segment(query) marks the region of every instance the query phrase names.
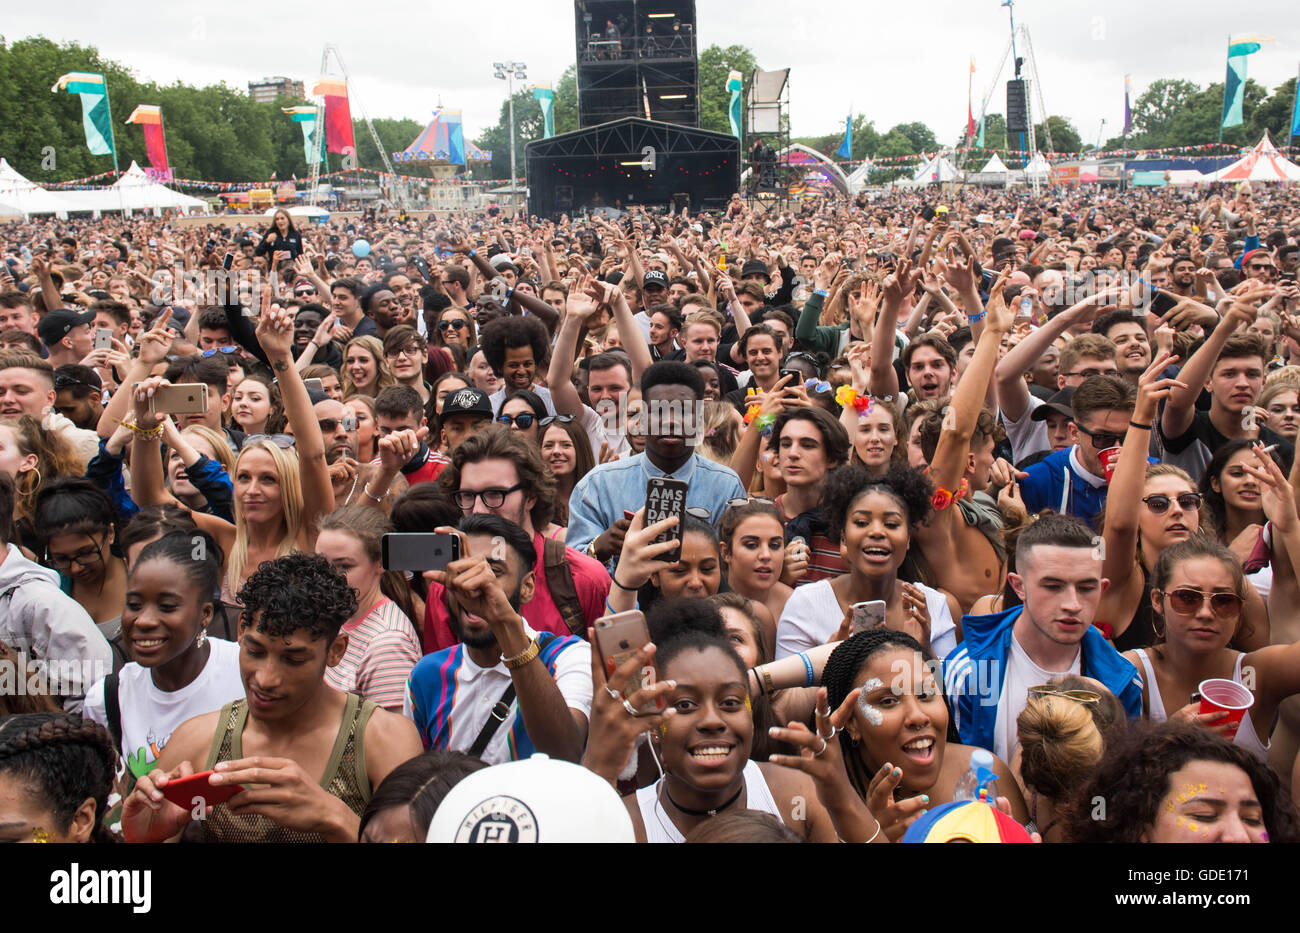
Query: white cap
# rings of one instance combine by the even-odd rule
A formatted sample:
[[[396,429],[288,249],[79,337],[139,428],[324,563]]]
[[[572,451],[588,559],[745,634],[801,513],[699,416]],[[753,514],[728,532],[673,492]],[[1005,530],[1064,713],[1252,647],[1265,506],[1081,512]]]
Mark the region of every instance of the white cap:
[[[450,791],[434,815],[426,837],[426,842],[521,843],[635,843],[635,832],[629,815],[616,790],[594,773],[578,765],[552,759],[539,753],[526,760],[504,763],[480,770],[464,778]]]

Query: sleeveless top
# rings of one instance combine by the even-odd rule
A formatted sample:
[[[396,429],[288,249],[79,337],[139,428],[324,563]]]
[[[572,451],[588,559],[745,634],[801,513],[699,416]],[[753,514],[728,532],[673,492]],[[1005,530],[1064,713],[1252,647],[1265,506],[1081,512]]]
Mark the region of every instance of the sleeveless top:
[[[1143,668],[1143,675],[1148,684],[1149,709],[1148,716],[1152,722],[1166,722],[1167,716],[1159,691],[1153,666],[1144,649],[1136,649]],[[1234,739],[1234,744],[1251,752],[1261,759],[1268,759],[1268,743],[1262,741],[1257,734],[1249,710],[1247,714],[1243,716]],[[1232,681],[1242,684],[1242,665],[1245,653],[1238,653],[1234,667]]]
[[[360,817],[371,796],[371,788],[365,766],[364,734],[369,718],[378,706],[349,692],[338,734],[320,784],[331,795],[340,799]],[[204,842],[237,843],[325,843],[322,834],[286,829],[263,815],[234,815],[224,803],[212,807],[207,819],[202,822]],[[242,737],[248,714],[247,699],[241,699],[223,706],[204,770],[211,770],[217,762],[237,760],[243,757]]]
[[[1143,576],[1143,593],[1130,621],[1123,633],[1112,639],[1112,644],[1118,652],[1149,647],[1159,642],[1154,625],[1154,613],[1151,602],[1151,589],[1150,574],[1140,560],[1137,566]]]
[[[670,819],[660,800],[660,789],[663,778],[655,783],[636,792],[636,801],[640,811],[648,843],[680,843],[685,841],[685,837]],[[754,760],[748,760],[742,772],[745,781],[746,809],[772,814],[783,820],[783,815],[777,806],[759,766]]]

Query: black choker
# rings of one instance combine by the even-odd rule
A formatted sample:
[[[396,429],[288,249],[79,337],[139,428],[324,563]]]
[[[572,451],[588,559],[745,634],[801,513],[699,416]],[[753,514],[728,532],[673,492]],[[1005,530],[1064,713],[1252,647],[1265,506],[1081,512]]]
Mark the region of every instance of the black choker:
[[[722,805],[714,809],[702,810],[692,809],[682,806],[673,799],[667,789],[668,785],[664,784],[663,789],[664,794],[676,809],[687,815],[698,817],[711,817],[733,805],[739,798],[744,789],[743,781],[739,790]]]

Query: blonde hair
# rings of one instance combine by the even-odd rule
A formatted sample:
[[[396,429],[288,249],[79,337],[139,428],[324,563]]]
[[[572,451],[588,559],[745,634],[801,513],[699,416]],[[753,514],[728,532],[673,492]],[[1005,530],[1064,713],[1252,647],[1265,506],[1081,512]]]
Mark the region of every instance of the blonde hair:
[[[385,361],[382,341],[372,335],[362,335],[349,341],[345,347],[339,373],[343,398],[356,394],[362,394],[352,381],[346,362],[348,352],[354,346],[360,346],[370,353],[376,365],[377,380],[374,393],[377,397],[379,391],[397,383]]]
[[[1265,380],[1265,389],[1280,384],[1295,388],[1300,388],[1300,366],[1292,364],[1280,368],[1268,374]]]
[[[213,450],[213,459],[220,463],[229,475],[234,471],[235,457],[225,436],[206,425],[192,424],[183,429],[180,433],[184,435],[190,435],[203,439]]]
[[[25,415],[0,418],[0,427],[5,427],[12,431],[17,447],[23,456],[34,455],[38,458],[35,467],[14,477],[15,497],[17,517],[30,521],[34,513],[37,494],[44,483],[58,476],[77,476],[84,473],[85,465],[80,459],[77,452],[60,432],[45,429],[35,417]]]
[[[705,401],[703,407],[703,419],[704,435],[698,449],[699,453],[707,458],[728,467],[739,440],[739,429],[736,408],[729,403],[718,401]]]
[[[296,551],[304,504],[299,460],[295,449],[281,449],[269,440],[261,440],[244,446],[235,460],[233,473],[237,475],[239,463],[249,451],[258,450],[267,452],[274,462],[279,476],[282,522],[285,532],[276,550],[275,557],[285,556]],[[227,578],[232,592],[236,593],[248,560],[249,535],[239,496],[235,496],[233,504],[236,531],[234,543],[227,561]]]
[[[1017,720],[1017,732],[1022,751],[1021,774],[1026,787],[1055,801],[1063,800],[1087,779],[1101,759],[1104,749],[1103,737],[1086,705],[1070,698],[1055,695],[1031,696]]]

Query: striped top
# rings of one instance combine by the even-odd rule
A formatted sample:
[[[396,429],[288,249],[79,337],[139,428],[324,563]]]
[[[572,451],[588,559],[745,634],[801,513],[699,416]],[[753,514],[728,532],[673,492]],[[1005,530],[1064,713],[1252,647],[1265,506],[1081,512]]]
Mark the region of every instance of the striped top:
[[[347,623],[342,627],[348,638],[348,646],[343,658],[337,666],[325,668],[325,680],[329,685],[341,691],[354,693],[384,708],[400,709],[403,703],[406,680],[422,655],[421,645],[412,623],[396,604],[386,597],[381,597],[360,620]]]

